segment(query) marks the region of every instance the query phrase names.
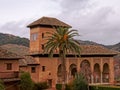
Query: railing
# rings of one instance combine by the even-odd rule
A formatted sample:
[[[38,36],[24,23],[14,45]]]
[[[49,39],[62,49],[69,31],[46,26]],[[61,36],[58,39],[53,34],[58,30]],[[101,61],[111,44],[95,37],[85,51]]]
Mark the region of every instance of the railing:
[[[18,71],[15,71],[11,72],[0,72],[0,79],[5,79],[18,78],[19,76],[19,72]]]

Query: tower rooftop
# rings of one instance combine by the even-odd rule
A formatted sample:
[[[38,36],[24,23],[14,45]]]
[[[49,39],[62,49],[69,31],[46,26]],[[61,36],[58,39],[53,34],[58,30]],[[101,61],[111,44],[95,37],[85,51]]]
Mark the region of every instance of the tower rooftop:
[[[43,17],[35,21],[27,26],[28,27],[41,26],[60,26],[64,27],[71,28],[71,26],[55,18],[49,17]]]

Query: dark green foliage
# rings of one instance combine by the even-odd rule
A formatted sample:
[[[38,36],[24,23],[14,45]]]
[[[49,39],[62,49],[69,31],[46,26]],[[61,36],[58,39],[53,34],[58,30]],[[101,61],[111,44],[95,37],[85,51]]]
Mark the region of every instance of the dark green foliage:
[[[61,90],[62,88],[62,84],[56,84],[56,90]]]
[[[73,90],[73,85],[72,84],[68,84],[67,83],[66,88],[65,90]]]
[[[25,72],[21,74],[20,79],[21,79],[20,86],[20,90],[32,90],[34,85],[34,84],[31,78],[29,73],[27,72]]]
[[[113,86],[89,86],[89,90],[120,90],[120,87],[119,87],[115,86],[117,87]]]
[[[20,38],[20,37],[8,34],[6,34],[0,33],[0,45],[10,44],[14,44],[21,45],[29,47],[29,39],[25,38]]]
[[[70,84],[66,84],[66,86],[65,90],[73,90],[73,86]],[[62,90],[62,84],[56,84],[56,90]]]
[[[81,74],[78,73],[78,75],[77,73],[73,82],[73,89],[76,90],[88,90],[88,85],[87,81],[83,75],[84,74],[79,73]]]
[[[2,80],[0,80],[0,90],[5,90],[4,83],[3,84]]]
[[[34,83],[34,87],[33,90],[43,90],[48,88],[47,82],[40,82],[38,83]]]

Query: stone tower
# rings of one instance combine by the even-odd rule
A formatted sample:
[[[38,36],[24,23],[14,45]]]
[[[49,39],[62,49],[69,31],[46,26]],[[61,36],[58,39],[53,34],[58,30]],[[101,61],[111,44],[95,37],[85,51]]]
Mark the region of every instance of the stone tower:
[[[27,26],[28,27],[30,28],[30,52],[33,53],[42,53],[43,49],[44,49],[44,45],[45,41],[46,41],[44,37],[47,35],[44,33],[48,32],[52,32],[54,30],[53,27],[56,26],[54,27],[59,26],[70,28],[71,28],[71,26],[55,18],[47,17],[43,17],[41,18],[36,21],[32,23]]]

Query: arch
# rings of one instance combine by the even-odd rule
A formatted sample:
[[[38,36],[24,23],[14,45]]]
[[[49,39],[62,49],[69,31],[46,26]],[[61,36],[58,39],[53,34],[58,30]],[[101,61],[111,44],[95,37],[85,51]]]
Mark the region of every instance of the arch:
[[[57,76],[58,78],[57,83],[61,83],[62,81],[62,73],[61,68],[61,64],[60,64],[57,69]]]
[[[100,83],[100,77],[101,79],[100,74],[100,66],[97,62],[94,66],[94,83]]]
[[[91,82],[91,69],[90,64],[88,60],[83,60],[80,65],[81,70],[80,68],[81,71],[79,72],[83,73],[83,74],[86,78],[89,83]]]
[[[80,65],[81,68],[85,66],[89,67],[88,66],[90,67],[90,64],[88,60],[83,60]]]
[[[62,73],[61,68],[61,63],[58,67],[57,72],[57,76],[60,77],[61,77],[61,71]]]
[[[103,66],[103,81],[104,83],[108,83],[109,81],[109,66],[106,62]]]
[[[77,66],[75,64],[71,64],[70,67],[70,75],[74,77],[75,77],[75,75],[77,72]]]

